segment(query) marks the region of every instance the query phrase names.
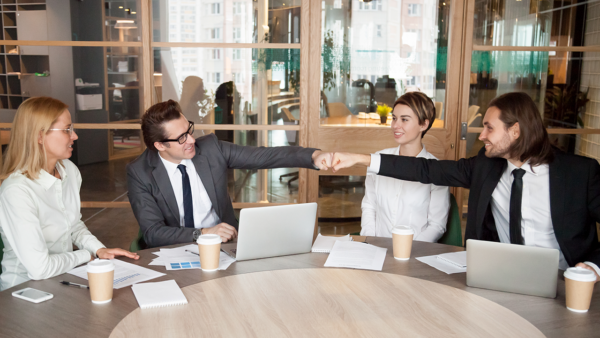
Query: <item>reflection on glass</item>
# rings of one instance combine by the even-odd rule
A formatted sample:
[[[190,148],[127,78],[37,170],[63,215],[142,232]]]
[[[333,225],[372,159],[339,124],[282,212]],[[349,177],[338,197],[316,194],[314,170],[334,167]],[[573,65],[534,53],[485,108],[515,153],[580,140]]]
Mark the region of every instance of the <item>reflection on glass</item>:
[[[198,124],[236,124],[240,125],[261,124],[298,124],[300,108],[300,49],[202,48],[161,48],[155,50],[155,88],[159,101],[171,99],[179,102],[186,117]],[[232,131],[216,131],[215,134],[228,134],[231,139]],[[197,136],[202,134],[201,128],[197,127]]]
[[[362,125],[388,127],[391,119],[383,125],[376,113],[377,105],[385,104],[392,106],[396,99],[407,91],[420,90],[427,94],[436,104],[437,116],[440,120],[433,127],[443,127],[444,111],[447,50],[448,41],[450,1],[426,0],[420,3],[409,3],[398,1],[374,1],[367,3],[354,0],[325,0],[323,4],[321,105],[321,125]]]
[[[494,97],[513,91],[526,92],[536,103],[547,128],[600,128],[594,117],[598,115],[596,103],[599,98],[600,79],[597,75],[597,57],[595,53],[569,52],[510,52],[506,51],[480,52],[472,53],[472,61],[468,123],[468,127],[481,127],[482,120],[489,103]],[[574,149],[574,142],[564,149]]]
[[[280,168],[276,169],[263,170],[249,169],[232,169],[228,171],[228,192],[234,202],[241,203],[254,203],[259,202],[282,203],[296,203],[298,198],[298,184],[299,172],[298,168]],[[247,146],[253,146],[257,145],[257,140],[265,143],[261,144],[268,147],[289,146],[298,145],[298,141],[299,131],[281,131],[232,131],[231,138],[226,134],[220,133],[216,133],[219,140],[231,142],[238,145]]]
[[[473,44],[496,46],[583,46],[587,33],[596,31],[595,27],[598,17],[598,5],[588,1],[576,0],[571,2],[531,0],[519,1],[510,1],[493,0],[489,1],[476,1],[475,6]],[[586,45],[597,45],[600,41],[596,40],[591,44],[587,41]]]
[[[139,84],[142,66],[138,48],[83,47],[70,47],[42,46],[46,53],[31,54],[26,50],[19,50],[20,53],[0,55],[0,122],[12,122],[16,110],[23,101],[30,97],[39,96],[51,96],[67,104],[74,123],[138,123],[143,105],[142,91]],[[142,149],[140,131],[123,129],[99,130],[80,129],[76,131],[79,136],[73,156],[73,161],[79,165],[104,161],[124,156],[131,156],[140,153]]]
[[[186,1],[174,0],[153,0],[154,41],[163,42],[211,42],[234,43],[300,43],[301,0],[288,0],[284,1],[272,0],[228,0],[216,1],[190,0]]]

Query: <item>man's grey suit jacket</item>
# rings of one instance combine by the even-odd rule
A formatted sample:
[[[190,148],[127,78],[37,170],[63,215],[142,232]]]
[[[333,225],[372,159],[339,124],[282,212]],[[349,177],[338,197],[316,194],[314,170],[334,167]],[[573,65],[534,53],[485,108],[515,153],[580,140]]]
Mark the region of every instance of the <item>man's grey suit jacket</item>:
[[[211,201],[212,205],[220,220],[237,228],[238,222],[234,214],[232,203],[227,191],[228,178],[227,169],[264,169],[290,167],[314,168],[312,160],[314,149],[299,147],[263,147],[241,146],[218,140],[214,133],[195,139],[196,154],[192,160]],[[127,179],[129,200],[143,235],[144,240],[148,247],[153,247],[192,242],[194,228],[185,228],[180,226],[179,210],[173,189],[167,172],[161,161],[157,151],[146,149],[143,154],[127,166]]]

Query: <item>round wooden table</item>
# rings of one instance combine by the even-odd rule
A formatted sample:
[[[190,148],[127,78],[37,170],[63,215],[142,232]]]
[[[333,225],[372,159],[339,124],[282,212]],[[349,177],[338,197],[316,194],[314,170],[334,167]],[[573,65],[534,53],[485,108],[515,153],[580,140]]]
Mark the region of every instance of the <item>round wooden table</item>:
[[[232,276],[196,284],[182,289],[190,304],[152,309],[137,309],[121,321],[113,331],[110,337],[192,337],[198,335],[216,337],[309,337],[326,336],[361,337],[368,336],[379,337],[392,336],[415,337],[545,337],[536,327],[513,312],[487,299],[450,287],[409,277],[371,271],[339,269],[297,269],[293,270],[268,271]]]
[[[86,280],[67,274],[40,281],[31,280],[0,293],[0,337],[107,337],[114,331],[131,329],[121,326],[137,315],[156,314],[154,321],[161,321],[167,327],[173,328],[164,318],[167,313],[185,313],[194,319],[184,325],[196,327],[195,335],[201,335],[205,321],[218,323],[223,318],[227,318],[227,326],[238,326],[235,330],[255,330],[265,322],[273,322],[276,316],[291,317],[271,311],[257,317],[254,308],[270,308],[264,304],[254,302],[248,311],[236,307],[245,298],[229,295],[234,292],[258,299],[267,299],[256,290],[264,290],[263,286],[251,287],[245,281],[257,278],[268,280],[277,275],[268,290],[282,294],[283,305],[288,299],[288,289],[316,288],[311,294],[329,294],[328,302],[317,307],[305,306],[319,313],[307,313],[308,319],[323,316],[323,319],[311,319],[310,325],[315,328],[319,321],[339,317],[338,322],[350,327],[350,332],[354,333],[365,319],[378,320],[374,315],[400,320],[416,308],[424,314],[418,320],[435,326],[455,323],[447,316],[471,313],[472,307],[484,306],[491,313],[507,313],[517,319],[508,321],[516,325],[526,320],[548,337],[597,337],[600,330],[600,284],[596,285],[589,312],[584,314],[572,312],[566,309],[564,278],[559,274],[557,299],[552,299],[467,287],[465,273],[448,275],[414,259],[418,257],[464,250],[459,247],[414,241],[410,261],[396,261],[392,255],[392,242],[390,238],[367,237],[368,243],[388,249],[381,272],[343,269],[327,269],[323,267],[328,255],[323,253],[312,253],[237,262],[226,270],[207,273],[197,270],[166,271],[164,267],[147,265],[157,256],[152,255],[158,248],[140,251],[140,260],[122,260],[167,274],[150,282],[175,279],[191,303],[187,305],[141,311],[130,287],[114,290],[113,299],[110,303],[101,305],[92,304],[88,290],[60,285],[59,280],[87,284]],[[427,298],[447,303],[447,310],[441,311],[436,307],[406,301],[402,288],[397,288],[399,300],[389,305],[392,285],[416,285]],[[35,304],[13,297],[11,293],[26,287],[30,287],[53,293],[54,299]],[[226,304],[224,313],[211,313],[208,320],[194,309],[201,304],[215,304]],[[385,292],[357,286],[361,278],[348,275],[378,280],[377,284],[385,285]],[[361,298],[372,301],[361,320],[350,320],[366,303]],[[455,334],[460,337],[472,333],[477,336],[479,326],[465,327],[466,334]],[[297,273],[307,274],[303,278],[316,282],[298,282]],[[471,318],[462,315],[458,320],[472,322]],[[493,332],[505,332],[503,327],[493,328]],[[448,331],[440,336],[452,336],[452,331]],[[278,327],[281,331],[286,326],[281,322]],[[300,331],[294,327],[291,336]],[[339,296],[334,303],[331,295]],[[386,305],[374,306],[379,301]],[[250,322],[251,317],[261,321]],[[498,318],[499,322],[506,323],[505,319]],[[379,330],[380,324],[370,330]],[[178,336],[169,332],[166,336]],[[227,327],[221,330],[234,330]],[[148,336],[161,336],[154,333]],[[398,335],[393,332],[387,335]]]

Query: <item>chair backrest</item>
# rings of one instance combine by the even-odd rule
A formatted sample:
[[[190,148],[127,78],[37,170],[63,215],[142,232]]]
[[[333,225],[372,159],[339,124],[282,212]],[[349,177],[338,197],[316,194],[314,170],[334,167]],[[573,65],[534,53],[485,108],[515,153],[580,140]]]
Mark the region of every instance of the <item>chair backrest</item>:
[[[455,197],[451,193],[450,198],[451,204],[447,222],[446,231],[444,235],[438,240],[438,243],[463,247],[462,236],[461,223],[458,206]]]
[[[471,147],[472,148],[474,143],[477,138],[478,134],[474,133],[468,133],[466,137],[466,148],[467,152],[471,151]],[[471,118],[468,123],[468,127],[482,127],[482,116],[481,114],[477,114]]]
[[[475,105],[471,105],[470,107],[469,105],[468,112],[467,121],[470,121],[478,112],[480,108],[479,106]]]
[[[352,114],[351,113],[350,111],[344,103],[339,102],[335,102],[333,103],[328,103],[329,115],[329,117],[344,117]]]
[[[131,252],[136,252],[140,250],[145,249],[147,246],[143,238],[143,234],[141,230],[142,229],[140,229],[137,236],[132,242],[130,245],[129,250]]]
[[[282,107],[281,110],[284,114],[290,123],[291,122],[297,121],[297,119],[295,118],[287,107]]]

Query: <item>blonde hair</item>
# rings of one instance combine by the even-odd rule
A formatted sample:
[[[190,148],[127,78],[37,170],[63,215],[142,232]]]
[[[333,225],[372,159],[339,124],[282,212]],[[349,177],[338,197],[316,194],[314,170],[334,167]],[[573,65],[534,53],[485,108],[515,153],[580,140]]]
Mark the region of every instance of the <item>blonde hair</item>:
[[[21,104],[17,110],[12,126],[12,130],[9,144],[5,154],[2,168],[0,172],[0,181],[4,180],[14,172],[18,170],[22,171],[24,175],[30,179],[37,179],[40,171],[46,167],[47,162],[45,149],[43,145],[38,143],[38,139],[41,137],[43,141],[47,132],[67,108],[68,106],[59,100],[49,97],[34,97],[26,100]]]

